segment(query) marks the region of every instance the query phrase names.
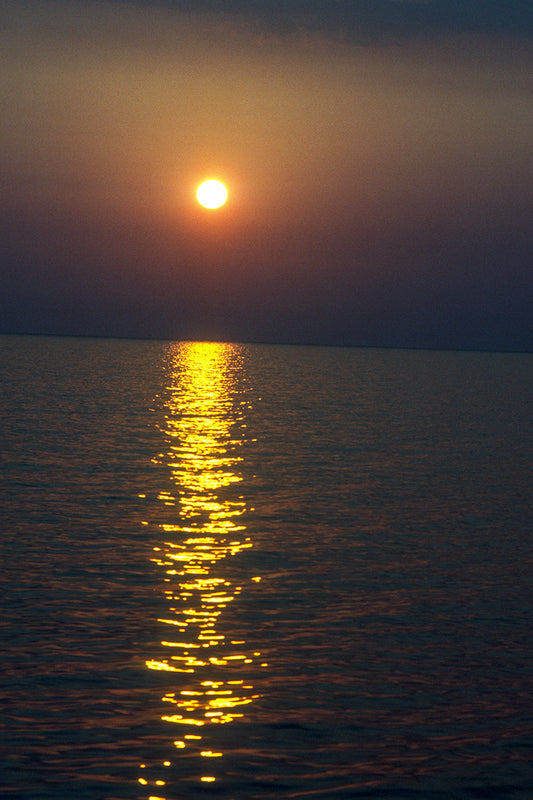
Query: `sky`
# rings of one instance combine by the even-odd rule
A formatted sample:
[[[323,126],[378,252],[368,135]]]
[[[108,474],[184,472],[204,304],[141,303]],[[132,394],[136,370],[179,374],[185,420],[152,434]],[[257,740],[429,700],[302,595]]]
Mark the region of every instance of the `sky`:
[[[167,0],[0,0],[0,111],[0,332],[360,346],[532,351],[533,342],[533,4],[529,1],[490,2],[445,0],[240,0],[183,2]],[[195,199],[196,186],[206,178],[220,178],[228,188],[228,202],[218,210],[203,209]]]

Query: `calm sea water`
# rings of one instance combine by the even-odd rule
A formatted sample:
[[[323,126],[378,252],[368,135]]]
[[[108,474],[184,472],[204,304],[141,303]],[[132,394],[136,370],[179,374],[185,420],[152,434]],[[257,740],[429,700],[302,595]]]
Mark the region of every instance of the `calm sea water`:
[[[8,798],[152,799],[355,798],[533,798],[532,563],[533,355],[429,352],[21,337],[0,337],[2,469],[2,741],[0,796]]]

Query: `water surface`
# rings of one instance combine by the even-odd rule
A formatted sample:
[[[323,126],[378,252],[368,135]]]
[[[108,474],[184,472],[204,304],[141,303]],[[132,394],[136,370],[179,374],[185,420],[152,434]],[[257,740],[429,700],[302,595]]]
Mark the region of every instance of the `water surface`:
[[[533,796],[532,743],[531,528],[533,357],[529,355],[429,352],[14,337],[0,337],[3,450],[1,489],[4,593],[0,621],[4,646],[2,796],[13,798],[143,799],[234,798],[528,798]]]

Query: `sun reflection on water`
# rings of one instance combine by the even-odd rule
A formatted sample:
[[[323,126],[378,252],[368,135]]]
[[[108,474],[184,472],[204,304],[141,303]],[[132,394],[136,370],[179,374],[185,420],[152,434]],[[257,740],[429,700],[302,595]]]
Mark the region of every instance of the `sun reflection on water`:
[[[174,490],[160,492],[158,500],[166,506],[177,508],[176,520],[161,525],[162,542],[154,548],[153,560],[161,570],[163,590],[168,606],[158,621],[162,625],[161,654],[145,663],[150,670],[175,674],[175,682],[162,698],[169,710],[160,717],[175,728],[174,748],[181,753],[198,759],[197,780],[206,784],[216,780],[216,772],[202,774],[201,759],[209,759],[212,765],[222,761],[223,751],[206,743],[206,732],[243,717],[245,710],[257,697],[248,677],[249,668],[262,654],[247,651],[246,642],[235,638],[220,626],[226,608],[237,599],[244,588],[228,576],[227,560],[253,546],[241,518],[247,509],[245,499],[237,489],[241,481],[239,448],[245,440],[244,408],[247,402],[237,393],[236,378],[242,368],[242,350],[238,346],[215,343],[181,343],[172,353],[171,383],[167,395],[164,434],[168,449],[158,457],[169,469]],[[156,788],[164,785],[158,776],[148,780],[144,766],[140,784]],[[260,580],[257,575],[248,580]]]

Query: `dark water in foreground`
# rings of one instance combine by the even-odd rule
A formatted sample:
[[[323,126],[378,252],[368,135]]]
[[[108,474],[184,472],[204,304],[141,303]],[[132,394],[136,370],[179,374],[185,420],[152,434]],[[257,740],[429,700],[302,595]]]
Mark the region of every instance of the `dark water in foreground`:
[[[167,800],[282,798],[533,798],[532,566],[533,356],[511,355],[0,337],[2,448],[1,504],[3,590],[0,619],[3,649],[1,798],[163,799]]]

